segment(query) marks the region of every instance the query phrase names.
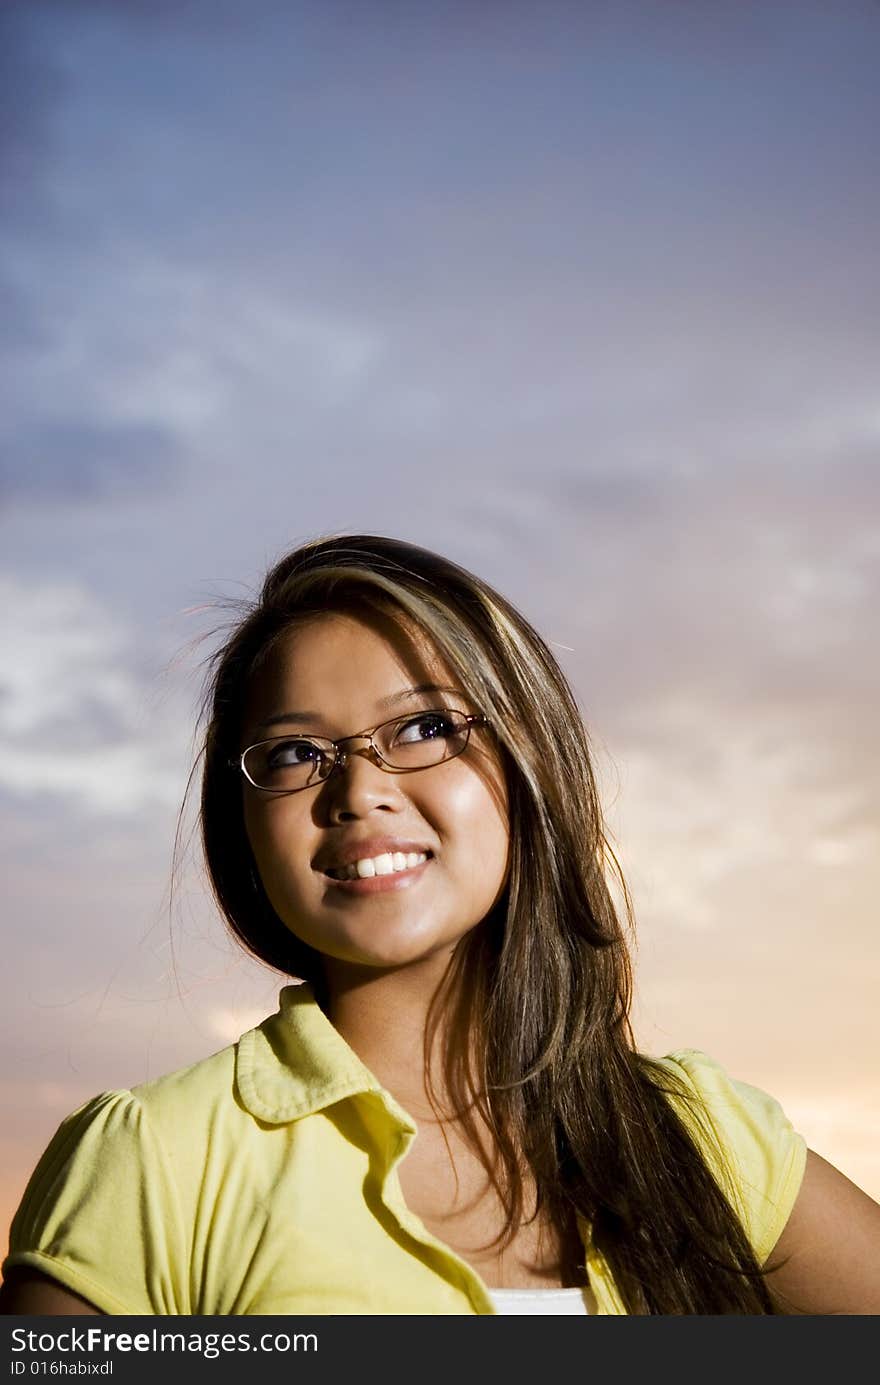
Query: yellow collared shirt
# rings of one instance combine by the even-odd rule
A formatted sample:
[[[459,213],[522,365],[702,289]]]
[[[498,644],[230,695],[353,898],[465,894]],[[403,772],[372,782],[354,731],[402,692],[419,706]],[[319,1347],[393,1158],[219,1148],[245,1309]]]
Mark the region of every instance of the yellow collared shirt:
[[[414,1122],[364,1066],[323,1014],[307,986],[291,985],[281,991],[279,1011],[232,1045],[201,1062],[130,1090],[101,1093],[64,1120],[34,1171],[12,1224],[4,1273],[15,1264],[39,1269],[107,1314],[190,1315],[396,1315],[493,1314],[487,1286],[466,1262],[428,1232],[404,1203],[396,1168],[417,1133]],[[664,1059],[703,1099],[717,1143],[696,1131],[716,1165],[722,1148],[733,1192],[759,1262],[764,1262],[788,1218],[803,1177],[806,1147],[772,1096],[729,1078],[713,1060],[694,1050],[683,1050]],[[600,1314],[625,1312],[610,1275],[584,1229],[586,1263]]]

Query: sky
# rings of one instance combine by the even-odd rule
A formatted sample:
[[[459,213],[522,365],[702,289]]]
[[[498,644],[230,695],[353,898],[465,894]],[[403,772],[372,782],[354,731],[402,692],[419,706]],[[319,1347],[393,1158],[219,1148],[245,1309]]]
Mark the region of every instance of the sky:
[[[272,562],[300,542],[331,532],[387,534],[442,551],[503,591],[553,646],[589,727],[609,827],[635,904],[636,1039],[647,1052],[704,1048],[739,1078],[772,1091],[811,1146],[880,1198],[878,651],[880,572],[879,4],[871,3],[469,3],[8,1],[0,10],[0,549],[4,658],[0,667],[0,834],[5,896],[0,1016],[0,1219],[5,1230],[34,1163],[63,1116],[98,1091],[133,1085],[214,1052],[274,1009],[282,979],[236,951],[210,901],[200,865],[191,774],[205,658]]]

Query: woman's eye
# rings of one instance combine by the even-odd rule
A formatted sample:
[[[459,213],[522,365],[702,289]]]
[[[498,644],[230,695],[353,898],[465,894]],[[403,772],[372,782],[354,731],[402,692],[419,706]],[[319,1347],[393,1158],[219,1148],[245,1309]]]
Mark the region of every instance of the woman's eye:
[[[451,718],[446,713],[436,712],[430,712],[411,719],[400,726],[395,738],[398,742],[407,743],[413,743],[427,739],[435,739],[450,735],[454,729]]]
[[[288,740],[275,745],[270,751],[267,757],[267,762],[270,768],[277,769],[299,764],[312,763],[321,758],[322,752],[320,747],[307,740]]]

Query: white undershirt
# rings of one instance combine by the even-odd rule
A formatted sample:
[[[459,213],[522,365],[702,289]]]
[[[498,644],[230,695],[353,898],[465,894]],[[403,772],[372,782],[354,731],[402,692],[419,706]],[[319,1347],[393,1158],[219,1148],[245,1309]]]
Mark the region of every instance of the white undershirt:
[[[591,1311],[589,1304],[590,1295],[588,1289],[575,1287],[555,1289],[491,1289],[490,1295],[497,1314],[504,1315],[588,1315]]]

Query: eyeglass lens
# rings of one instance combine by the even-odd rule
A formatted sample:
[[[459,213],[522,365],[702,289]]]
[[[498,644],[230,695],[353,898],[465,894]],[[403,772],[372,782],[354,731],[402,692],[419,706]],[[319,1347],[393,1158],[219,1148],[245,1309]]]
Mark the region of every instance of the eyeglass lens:
[[[382,761],[391,768],[404,771],[428,767],[461,753],[467,742],[470,729],[465,713],[443,709],[427,711],[383,724],[372,732],[373,743]],[[328,776],[335,762],[334,742],[319,737],[289,736],[274,738],[248,748],[244,755],[244,766],[249,778],[259,787],[281,791],[297,790],[318,783]]]

